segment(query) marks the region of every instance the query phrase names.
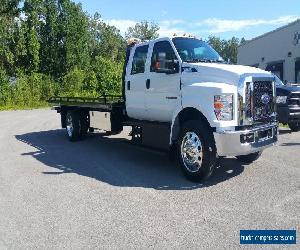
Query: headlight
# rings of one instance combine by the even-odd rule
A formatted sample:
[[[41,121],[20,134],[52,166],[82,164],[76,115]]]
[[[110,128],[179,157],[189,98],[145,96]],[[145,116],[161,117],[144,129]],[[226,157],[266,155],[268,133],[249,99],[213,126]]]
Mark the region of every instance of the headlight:
[[[226,121],[233,120],[233,94],[225,94],[223,95],[218,95],[214,96],[214,110],[217,120],[221,120]]]
[[[276,101],[277,104],[285,104],[287,101],[287,96],[277,96]]]

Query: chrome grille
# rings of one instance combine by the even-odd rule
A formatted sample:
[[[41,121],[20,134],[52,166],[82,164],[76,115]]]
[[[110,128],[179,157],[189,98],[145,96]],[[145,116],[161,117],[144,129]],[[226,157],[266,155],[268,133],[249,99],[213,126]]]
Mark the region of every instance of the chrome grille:
[[[253,120],[256,122],[263,122],[270,121],[273,116],[274,112],[275,112],[274,105],[273,94],[274,96],[273,89],[273,83],[270,81],[254,81],[253,84]]]
[[[288,105],[291,106],[300,106],[300,92],[294,92],[296,93],[291,93],[288,100]]]

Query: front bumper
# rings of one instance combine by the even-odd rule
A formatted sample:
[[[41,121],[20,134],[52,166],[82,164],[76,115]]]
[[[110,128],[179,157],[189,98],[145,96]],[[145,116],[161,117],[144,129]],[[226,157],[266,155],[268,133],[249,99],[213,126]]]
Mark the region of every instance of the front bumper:
[[[231,156],[246,155],[260,151],[275,144],[277,141],[277,136],[278,132],[277,128],[278,126],[276,122],[271,124],[265,125],[257,127],[251,129],[234,131],[226,131],[226,129],[219,129],[214,133],[215,143],[216,141],[217,152],[219,156]]]
[[[285,124],[288,123],[296,123],[300,122],[300,107],[298,106],[294,107],[282,106],[277,106],[278,121]]]

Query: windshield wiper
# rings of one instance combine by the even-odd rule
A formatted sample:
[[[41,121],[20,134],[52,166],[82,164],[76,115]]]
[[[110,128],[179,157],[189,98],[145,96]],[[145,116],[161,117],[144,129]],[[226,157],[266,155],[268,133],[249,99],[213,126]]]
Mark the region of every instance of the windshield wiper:
[[[225,61],[223,60],[212,60],[212,62],[219,63],[225,63]]]
[[[204,58],[202,59],[190,59],[185,61],[187,62],[191,62],[189,63],[197,62],[212,63],[224,63],[224,62],[223,60],[219,60]]]
[[[190,60],[186,60],[186,62],[191,62],[189,63],[196,62],[211,62],[211,60],[207,59],[188,59]]]

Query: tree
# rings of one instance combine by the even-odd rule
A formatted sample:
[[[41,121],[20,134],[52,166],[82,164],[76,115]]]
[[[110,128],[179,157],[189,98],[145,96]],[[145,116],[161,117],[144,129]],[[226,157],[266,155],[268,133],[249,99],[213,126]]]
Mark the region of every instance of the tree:
[[[62,9],[62,19],[61,19],[64,30],[64,36],[63,41],[66,51],[66,70],[68,71],[73,69],[76,67],[83,69],[87,68],[89,65],[89,43],[90,39],[88,18],[82,10],[81,4],[76,4],[69,0],[63,0],[61,5]]]
[[[15,25],[16,23],[15,18],[17,18],[19,14],[19,10],[18,6],[20,1],[16,0],[2,0],[0,6],[0,68],[4,69],[7,73],[12,74],[14,69],[14,54],[13,50],[14,46],[14,31],[16,27]]]
[[[25,22],[27,30],[26,35],[27,58],[27,71],[30,72],[36,72],[39,70],[40,62],[40,45],[39,34],[40,22],[39,17],[41,4],[41,0],[25,0],[23,10],[27,17]]]
[[[208,43],[222,56],[223,51],[224,47],[224,40],[222,40],[218,37],[213,36],[209,36],[207,40],[207,44]]]
[[[12,73],[11,75],[15,75],[17,71],[21,71],[25,72],[27,69],[27,64],[28,66],[27,59],[27,47],[26,42],[27,30],[27,26],[25,22],[17,22],[15,25],[13,38],[14,44],[12,50],[14,54],[14,61]]]
[[[99,13],[95,13],[95,15],[89,19],[89,30],[91,35],[90,48],[90,54],[93,60],[98,56],[100,56],[114,60],[118,61],[123,60],[125,56],[126,44],[125,40],[120,34],[119,30],[115,27],[107,24],[102,20]]]
[[[231,63],[236,64],[237,62],[238,47],[240,43],[239,39],[235,37],[232,37],[232,38],[226,41],[224,46],[223,53],[224,58],[229,59]]]
[[[131,38],[129,37],[134,37],[142,40],[142,41],[154,39],[159,37],[158,31],[160,29],[158,25],[152,22],[151,23],[147,21],[142,21],[138,23],[133,27],[129,27],[125,35],[126,39]]]
[[[240,44],[244,44],[246,41],[244,37],[243,37],[240,42]]]
[[[76,96],[80,95],[97,97],[101,93],[118,94],[121,90],[121,79],[126,47],[126,42],[116,27],[104,23],[98,13],[92,19],[83,11],[81,5],[75,3],[71,0],[2,0],[0,6],[0,109],[11,107],[36,107],[40,105],[45,105],[47,99],[55,94]]]
[[[63,28],[60,28],[61,25],[58,20],[59,16],[58,1],[56,0],[45,0],[43,6],[43,11],[42,15],[44,18],[44,20],[41,24],[41,56],[43,60],[41,62],[41,72],[48,74],[56,78],[58,78],[64,74],[65,70],[64,61],[65,63],[65,51],[63,43],[61,42],[63,39]]]
[[[240,41],[238,38],[234,37],[228,40],[225,40],[218,37],[210,36],[207,40],[207,41],[221,56],[224,60],[231,60],[229,61],[235,64],[237,63],[237,59],[238,47],[240,45]]]
[[[6,74],[5,70],[3,70],[0,66],[0,107],[3,106],[7,105],[8,99],[8,95],[9,83],[8,78]]]
[[[0,16],[7,15],[13,16],[17,16],[19,11],[18,5],[19,7],[20,0],[1,0],[0,11]]]
[[[98,95],[102,94],[120,94],[121,92],[122,73],[123,67],[123,63],[115,62],[109,59],[99,56],[95,58],[95,60],[93,64],[93,71],[95,72],[98,84],[97,85],[96,92],[97,90]]]
[[[44,0],[43,9],[43,21],[41,25],[41,40],[42,46],[41,50],[43,61],[41,64],[41,69],[43,73],[49,73],[57,79],[62,79],[64,75],[76,68],[81,69],[89,68],[90,61],[89,48],[90,42],[89,21],[88,16],[84,13],[80,4],[76,4],[69,0]]]

